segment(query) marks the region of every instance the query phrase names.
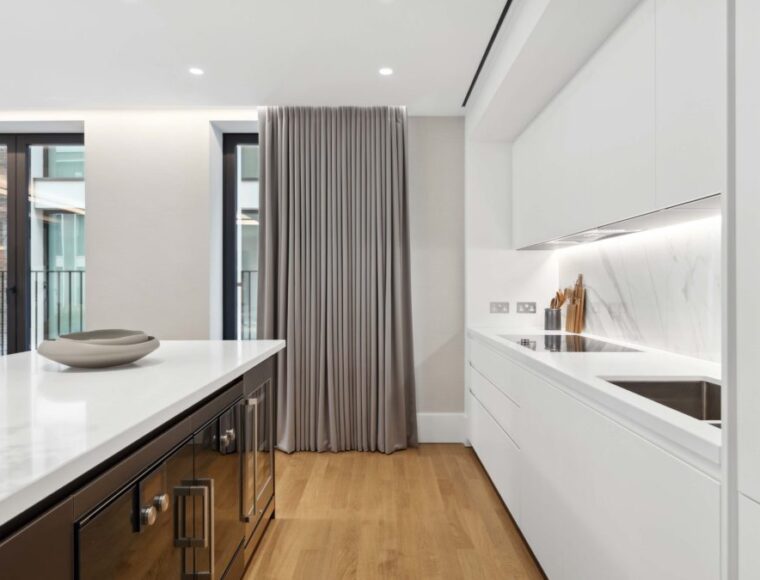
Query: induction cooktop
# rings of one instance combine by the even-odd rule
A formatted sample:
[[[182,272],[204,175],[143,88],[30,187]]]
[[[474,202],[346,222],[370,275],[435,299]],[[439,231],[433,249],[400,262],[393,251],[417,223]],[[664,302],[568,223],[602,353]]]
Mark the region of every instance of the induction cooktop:
[[[501,337],[525,347],[538,352],[598,353],[609,352],[619,353],[624,352],[641,352],[635,349],[579,335],[500,335]]]

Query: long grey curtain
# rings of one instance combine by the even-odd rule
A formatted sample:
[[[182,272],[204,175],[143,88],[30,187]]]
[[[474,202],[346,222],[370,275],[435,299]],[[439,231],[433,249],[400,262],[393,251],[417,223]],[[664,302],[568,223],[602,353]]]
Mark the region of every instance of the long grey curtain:
[[[417,443],[412,345],[407,194],[407,134],[405,109],[396,107],[336,108],[270,107],[259,109],[260,183],[260,221],[259,290],[257,321],[258,337],[286,339],[288,348],[278,360],[277,433],[278,446],[285,451],[363,450],[391,452]]]

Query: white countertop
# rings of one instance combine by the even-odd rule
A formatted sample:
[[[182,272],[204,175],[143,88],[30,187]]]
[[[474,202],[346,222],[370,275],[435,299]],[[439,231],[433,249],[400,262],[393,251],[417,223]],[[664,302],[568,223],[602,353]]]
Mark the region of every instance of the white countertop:
[[[500,335],[538,335],[553,334],[534,330],[523,331],[471,328],[467,335],[483,340],[521,364],[552,380],[572,389],[582,397],[632,425],[646,435],[655,436],[699,467],[718,478],[720,471],[721,430],[717,428],[609,383],[601,378],[656,378],[660,377],[677,378],[704,378],[720,384],[721,378],[720,364],[590,335],[586,336],[639,349],[641,352],[563,353],[534,351],[506,339]]]
[[[70,368],[50,361],[33,352],[0,357],[0,525],[16,516],[189,408],[284,347],[285,341],[163,341],[159,349],[138,362],[122,367],[88,370]]]

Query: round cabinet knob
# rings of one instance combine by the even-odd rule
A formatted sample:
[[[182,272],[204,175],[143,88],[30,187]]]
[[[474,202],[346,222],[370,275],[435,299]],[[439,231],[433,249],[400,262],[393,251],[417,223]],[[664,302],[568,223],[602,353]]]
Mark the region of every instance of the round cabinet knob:
[[[170,508],[170,502],[169,495],[165,493],[154,496],[153,505],[158,512],[161,513],[165,512]]]
[[[221,446],[226,447],[232,444],[235,440],[235,433],[234,429],[228,429],[220,436],[220,440]]]
[[[151,526],[155,523],[157,516],[157,509],[153,506],[143,507],[140,511],[140,521],[141,525],[146,526]]]

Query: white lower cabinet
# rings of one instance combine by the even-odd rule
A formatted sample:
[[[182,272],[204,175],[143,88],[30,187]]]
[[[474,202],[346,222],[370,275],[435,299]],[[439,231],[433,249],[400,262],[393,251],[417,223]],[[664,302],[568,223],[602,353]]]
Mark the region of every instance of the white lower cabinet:
[[[494,385],[506,396],[519,405],[522,397],[521,389],[523,381],[521,377],[521,370],[502,355],[489,346],[477,341],[473,341],[470,348],[469,360],[473,368]]]
[[[484,377],[477,370],[473,370],[470,385],[471,392],[489,412],[501,428],[515,443],[519,447],[520,443],[519,434],[520,410],[518,405]]]
[[[521,505],[519,495],[520,452],[517,446],[503,430],[475,396],[471,392],[470,396],[471,444],[500,495],[518,524],[521,520]]]
[[[503,364],[515,367],[501,372],[520,379],[521,406],[506,411],[486,409],[488,405],[509,405],[491,393],[482,402],[471,395],[471,437],[474,448],[547,575],[553,579],[604,580],[618,579],[709,580],[720,578],[720,486],[717,481],[655,445],[551,383],[503,358]],[[519,426],[519,449],[493,418],[505,417]],[[475,363],[472,377],[477,377]]]
[[[720,487],[716,481],[546,382],[533,377],[522,410],[526,415],[523,421],[523,469],[521,473],[522,515],[521,528],[549,577],[561,579],[655,579],[714,580],[720,576]]]
[[[739,580],[755,580],[760,578],[760,504],[742,494],[739,494],[738,506],[739,516]]]

